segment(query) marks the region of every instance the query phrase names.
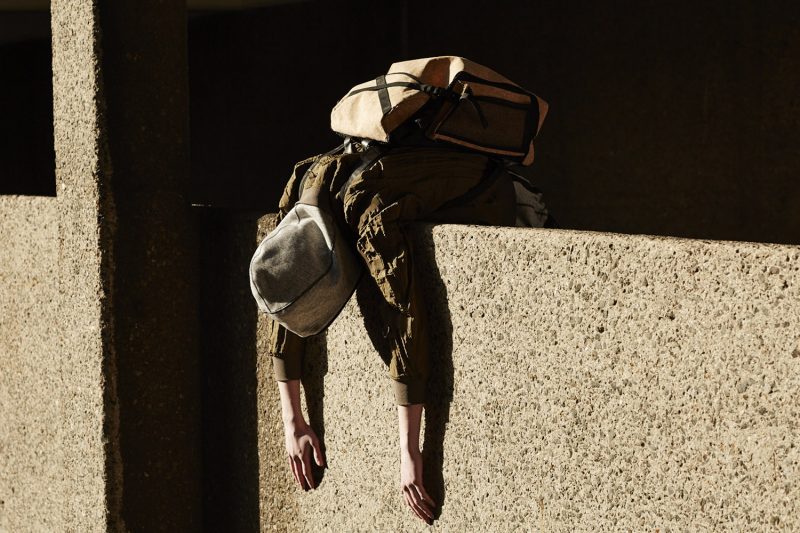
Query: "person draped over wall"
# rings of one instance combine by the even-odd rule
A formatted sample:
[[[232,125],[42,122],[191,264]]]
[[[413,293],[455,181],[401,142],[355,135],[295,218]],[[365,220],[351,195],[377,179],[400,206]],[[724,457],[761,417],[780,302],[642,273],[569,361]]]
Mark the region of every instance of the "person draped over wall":
[[[297,163],[279,204],[279,225],[259,246],[250,265],[251,288],[261,311],[273,318],[270,329],[270,353],[280,392],[287,454],[295,481],[305,490],[317,488],[311,467],[311,455],[320,468],[327,464],[317,435],[306,421],[300,406],[300,385],[307,337],[329,326],[355,289],[362,270],[367,272],[383,297],[374,311],[379,317],[390,353],[389,374],[393,382],[401,439],[401,486],[406,503],[421,520],[432,523],[436,504],[424,487],[419,433],[430,368],[432,317],[427,316],[410,225],[417,222],[542,227],[554,226],[539,191],[518,171],[533,162],[533,142],[548,108],[541,99],[491,70],[461,58],[448,56],[395,63],[386,75],[355,87],[333,108],[332,127],[347,138],[340,148]]]

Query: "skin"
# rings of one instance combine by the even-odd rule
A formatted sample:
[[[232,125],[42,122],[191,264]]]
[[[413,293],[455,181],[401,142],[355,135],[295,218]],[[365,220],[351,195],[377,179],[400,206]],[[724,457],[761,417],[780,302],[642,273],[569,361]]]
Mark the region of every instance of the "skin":
[[[301,409],[299,380],[278,381],[285,436],[285,442],[289,463],[294,479],[303,490],[316,489],[316,482],[312,473],[312,458],[319,467],[326,467],[326,460],[318,438],[313,429],[307,424]],[[414,514],[428,524],[432,524],[434,517],[433,511],[436,505],[425,489],[423,483],[423,462],[419,442],[421,419],[423,404],[405,406],[398,406],[398,420],[400,448],[400,488],[407,504]]]

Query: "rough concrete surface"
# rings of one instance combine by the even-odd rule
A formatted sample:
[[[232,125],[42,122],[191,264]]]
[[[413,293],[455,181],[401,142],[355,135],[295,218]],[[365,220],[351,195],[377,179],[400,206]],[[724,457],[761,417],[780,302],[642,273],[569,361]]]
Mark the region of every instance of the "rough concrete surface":
[[[115,377],[109,302],[109,284],[113,270],[110,259],[110,232],[113,227],[113,209],[105,189],[110,172],[104,155],[95,4],[92,0],[54,0],[51,5],[54,130],[57,198],[0,198],[0,308],[3,314],[0,335],[0,504],[0,531],[105,531],[118,529],[121,465],[118,459]]]
[[[0,532],[35,530],[57,530],[61,523],[62,503],[61,467],[63,456],[60,446],[60,426],[57,422],[62,415],[62,405],[57,393],[61,388],[62,378],[59,365],[57,291],[58,258],[57,237],[58,224],[55,198],[49,198],[0,196]]]
[[[426,486],[443,505],[434,529],[453,531],[572,531],[797,530],[800,477],[797,427],[800,413],[800,247],[542,230],[442,226],[421,228],[418,236],[433,313],[438,313],[439,336],[425,430]],[[284,454],[275,387],[268,372],[261,371],[262,495],[262,529],[345,531],[422,531],[427,529],[406,508],[399,491],[397,419],[386,372],[366,333],[361,305],[368,315],[369,297],[356,295],[330,329],[321,351],[307,362],[311,419],[323,431],[329,466],[317,491],[305,493],[294,487]]]
[[[57,529],[69,531],[101,531],[117,529],[121,467],[117,457],[115,372],[113,368],[112,326],[109,300],[111,269],[109,231],[113,224],[113,211],[107,200],[108,165],[104,155],[101,116],[101,84],[99,78],[96,5],[92,0],[54,0],[51,4],[53,58],[54,132],[56,159],[56,184],[59,225],[57,273],[59,281],[59,357],[53,362],[62,378],[60,390],[42,394],[58,394],[62,403],[62,416],[56,421],[61,431],[61,479],[57,485],[62,494],[62,519]]]
[[[188,199],[188,167],[185,5],[181,2],[98,2],[94,0],[56,0],[51,3],[53,99],[56,199],[0,198],[0,277],[2,322],[0,352],[0,531],[48,531],[199,530],[201,483],[197,315],[197,297],[194,223]],[[149,75],[158,75],[160,84],[139,83]]]

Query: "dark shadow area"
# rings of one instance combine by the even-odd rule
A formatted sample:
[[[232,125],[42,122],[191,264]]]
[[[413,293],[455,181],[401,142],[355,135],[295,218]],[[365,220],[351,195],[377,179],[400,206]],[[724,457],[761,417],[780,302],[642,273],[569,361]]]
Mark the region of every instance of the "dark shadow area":
[[[241,208],[273,206],[292,162],[330,148],[338,139],[329,130],[329,111],[351,86],[382,74],[393,61],[444,54],[461,55],[490,67],[543,97],[552,105],[537,144],[533,178],[563,228],[690,237],[800,244],[800,185],[795,177],[800,170],[800,108],[794,98],[800,78],[800,4],[782,0],[765,4],[756,0],[709,1],[661,0],[607,4],[564,3],[559,1],[427,2],[420,0],[369,2],[354,0],[295,4],[198,17],[190,21],[190,51],[193,201]]]
[[[196,211],[201,232],[201,324],[202,404],[203,524],[206,531],[259,531],[259,477],[257,419],[257,360],[256,339],[257,311],[249,288],[248,265],[255,244],[259,214],[202,209]]]
[[[386,337],[386,327],[381,317],[380,309],[386,305],[385,301],[374,279],[366,272],[362,277],[356,292],[356,296],[358,305],[363,318],[365,329],[373,346],[380,356],[384,364],[388,367],[391,359],[390,347]]]
[[[53,134],[53,100],[49,12],[0,12],[0,71],[2,78],[0,89],[0,135],[4,142],[0,143],[0,194],[56,196],[54,139]]]
[[[757,0],[735,0],[722,4],[714,1],[666,0],[610,3],[573,3],[550,0],[527,2],[499,0],[490,4],[474,1],[458,2],[458,16],[453,16],[453,2],[408,1],[409,55],[416,57],[446,54],[462,55],[488,66],[543,97],[551,106],[537,143],[533,183],[545,192],[545,200],[563,228],[704,238],[790,243],[800,243],[800,183],[794,178],[800,170],[800,109],[794,96],[800,77],[800,4],[782,0],[767,5]],[[475,38],[489,30],[503,37],[496,39]]]
[[[85,93],[92,101],[63,102],[72,120],[85,122],[76,131],[95,120],[93,109],[97,109],[98,168],[84,171],[98,174],[71,177],[79,191],[67,207],[67,220],[80,220],[77,209],[89,209],[96,193],[98,206],[99,254],[102,260],[103,295],[103,335],[113,335],[101,361],[109,386],[104,388],[107,483],[108,529],[114,531],[121,522],[129,531],[196,531],[202,527],[202,505],[200,333],[212,327],[199,321],[198,226],[186,198],[190,181],[185,5],[174,0],[167,2],[96,2],[92,18],[75,19],[78,24],[93,24],[95,44],[86,43],[97,57],[94,64],[89,56],[71,66],[67,77],[97,75],[97,93]],[[64,147],[65,168],[75,167],[70,158],[75,147],[94,142],[92,137],[74,139],[74,132],[67,132],[58,144]],[[85,116],[73,116],[85,104]]]
[[[295,161],[329,150],[342,141],[329,127],[330,110],[346,91],[358,81],[373,78],[402,52],[403,1],[399,0],[354,0],[305,2],[241,11],[200,14],[189,19],[189,46],[190,106],[192,145],[192,203],[242,209],[274,208]]]
[[[325,447],[324,379],[328,371],[328,356],[326,331],[310,338],[307,342],[306,351],[303,362],[303,375],[302,384],[307,406],[309,422],[320,441],[321,447],[324,453]],[[317,485],[323,481],[325,470],[312,461],[312,472]]]
[[[434,515],[438,518],[445,500],[445,490],[443,474],[444,452],[443,448],[446,429],[449,419],[454,387],[453,379],[454,373],[452,357],[452,322],[448,304],[446,288],[440,276],[435,260],[435,252],[430,227],[419,226],[416,230],[413,246],[416,271],[421,277],[427,317],[431,325],[430,331],[432,351],[430,355],[430,373],[425,411],[425,427],[423,439],[424,478],[426,489],[438,505]],[[365,328],[373,345],[387,367],[391,358],[385,324],[381,317],[381,310],[387,305],[372,277],[365,275],[359,285],[356,295],[359,308],[363,317]]]
[[[448,302],[447,291],[435,260],[435,249],[430,226],[418,226],[415,237],[417,266],[426,297],[426,308],[431,326],[430,331],[432,350],[430,357],[431,370],[428,385],[427,403],[425,409],[424,447],[423,451],[425,484],[431,496],[437,504],[435,515],[438,519],[446,498],[443,474],[444,452],[444,439],[450,417],[450,405],[453,399],[454,386],[453,345],[453,327]]]

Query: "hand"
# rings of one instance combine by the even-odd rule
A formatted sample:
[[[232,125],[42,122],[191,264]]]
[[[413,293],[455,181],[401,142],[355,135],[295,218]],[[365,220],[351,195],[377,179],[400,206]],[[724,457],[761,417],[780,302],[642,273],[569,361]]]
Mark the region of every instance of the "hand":
[[[401,452],[401,488],[408,505],[415,514],[429,525],[433,523],[434,517],[433,510],[436,504],[426,491],[424,487],[422,474],[423,470],[423,463],[422,456],[418,449],[405,451]]]
[[[285,443],[291,469],[295,480],[303,490],[316,489],[316,482],[312,473],[311,458],[312,451],[317,466],[325,467],[325,460],[318,437],[310,426],[303,420],[299,422],[289,423],[284,425],[285,435]]]

